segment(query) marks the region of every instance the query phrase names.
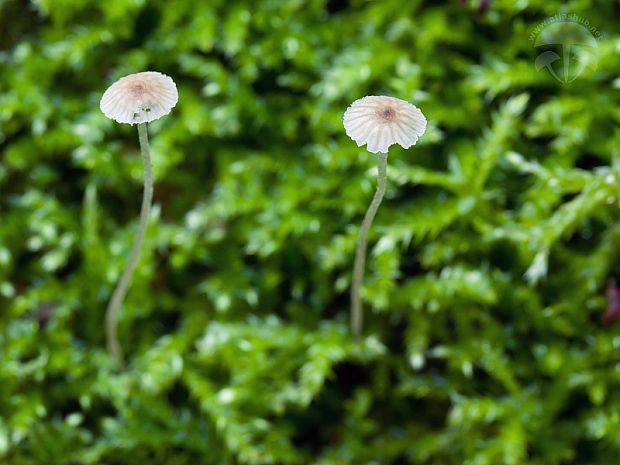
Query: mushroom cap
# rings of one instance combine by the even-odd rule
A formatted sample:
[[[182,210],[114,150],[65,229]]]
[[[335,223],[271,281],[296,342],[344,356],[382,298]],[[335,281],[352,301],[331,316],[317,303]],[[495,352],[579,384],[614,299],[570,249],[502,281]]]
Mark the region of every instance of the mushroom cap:
[[[153,121],[169,113],[178,101],[178,94],[176,86],[171,77],[158,72],[148,71],[128,75],[121,78],[110,86],[104,93],[100,102],[100,109],[107,117],[121,123],[130,124],[145,123]]]
[[[420,109],[407,101],[387,96],[366,96],[353,102],[344,113],[343,120],[346,134],[360,146],[366,144],[367,150],[373,153],[386,153],[391,145],[398,144],[406,149],[416,144],[417,140],[426,130],[427,121]]]

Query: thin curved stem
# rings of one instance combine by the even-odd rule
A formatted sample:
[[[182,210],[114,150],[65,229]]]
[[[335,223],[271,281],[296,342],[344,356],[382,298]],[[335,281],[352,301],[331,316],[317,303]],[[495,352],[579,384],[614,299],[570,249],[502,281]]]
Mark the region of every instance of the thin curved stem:
[[[144,186],[139,225],[134,244],[131,250],[128,262],[120,280],[108,305],[106,313],[106,333],[108,350],[118,366],[123,367],[124,359],[122,348],[118,339],[118,317],[120,309],[127,292],[140,255],[145,236],[151,209],[153,190],[153,179],[147,128],[146,123],[140,123],[138,127],[139,140],[144,168]]]
[[[377,160],[378,173],[377,184],[377,189],[370,205],[364,217],[360,230],[353,272],[353,277],[351,291],[351,331],[355,337],[359,337],[361,333],[363,324],[363,310],[361,298],[361,289],[364,276],[368,233],[377,211],[382,201],[385,192],[387,172],[387,153],[377,153]]]

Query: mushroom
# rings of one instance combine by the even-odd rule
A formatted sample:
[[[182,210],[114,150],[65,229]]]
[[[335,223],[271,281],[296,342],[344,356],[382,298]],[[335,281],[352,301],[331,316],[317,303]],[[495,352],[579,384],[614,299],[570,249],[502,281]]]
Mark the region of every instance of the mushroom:
[[[128,75],[118,80],[105,91],[100,102],[100,110],[109,118],[124,124],[137,124],[140,145],[144,168],[144,186],[138,231],[126,266],[106,309],[106,336],[108,349],[116,363],[121,367],[124,363],[123,351],[117,335],[118,321],[118,314],[130,285],[132,276],[135,270],[146,233],[153,195],[153,182],[150,149],[148,141],[147,123],[156,120],[169,113],[178,101],[178,93],[175,83],[170,77],[158,72],[149,71]]]
[[[406,101],[392,97],[384,96],[367,96],[353,102],[344,114],[343,121],[346,133],[360,146],[366,145],[367,150],[377,155],[378,179],[376,192],[362,222],[355,258],[351,290],[351,331],[356,337],[361,334],[363,323],[363,308],[360,294],[364,275],[368,232],[385,193],[387,170],[387,155],[389,147],[395,144],[399,144],[406,149],[416,144],[418,139],[426,130],[427,121],[420,109]]]

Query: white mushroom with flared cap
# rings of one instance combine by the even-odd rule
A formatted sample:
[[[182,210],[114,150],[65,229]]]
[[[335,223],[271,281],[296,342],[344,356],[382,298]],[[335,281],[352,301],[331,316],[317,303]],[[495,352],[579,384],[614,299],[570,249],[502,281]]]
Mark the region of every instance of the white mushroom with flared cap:
[[[420,109],[407,101],[387,96],[366,96],[353,102],[344,113],[343,120],[346,134],[354,140],[359,147],[366,145],[367,150],[377,154],[378,179],[376,192],[369,207],[366,212],[360,230],[353,271],[351,289],[351,330],[356,337],[361,334],[363,322],[363,313],[361,293],[365,264],[368,232],[384,196],[387,178],[387,154],[389,147],[395,144],[401,145],[405,149],[415,145],[419,137],[423,135],[426,129],[427,121]]]
[[[106,311],[106,335],[108,348],[113,358],[120,367],[124,364],[123,355],[117,332],[119,311],[130,285],[132,276],[137,264],[146,233],[151,208],[153,192],[153,179],[147,128],[147,123],[156,120],[169,113],[179,100],[176,86],[172,78],[159,72],[147,71],[126,76],[113,83],[104,93],[100,102],[100,108],[104,115],[120,123],[129,124],[137,124],[140,145],[144,168],[144,186],[138,231],[125,268],[111,298]]]

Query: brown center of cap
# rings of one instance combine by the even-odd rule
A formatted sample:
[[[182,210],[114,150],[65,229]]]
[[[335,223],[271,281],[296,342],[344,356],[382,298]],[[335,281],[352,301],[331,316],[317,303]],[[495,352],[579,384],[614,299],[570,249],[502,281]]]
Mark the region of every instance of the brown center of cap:
[[[129,90],[134,97],[139,97],[144,94],[146,90],[146,86],[141,82],[131,83]]]
[[[386,121],[393,121],[396,117],[396,112],[393,108],[388,106],[383,108],[378,112],[380,118]]]

